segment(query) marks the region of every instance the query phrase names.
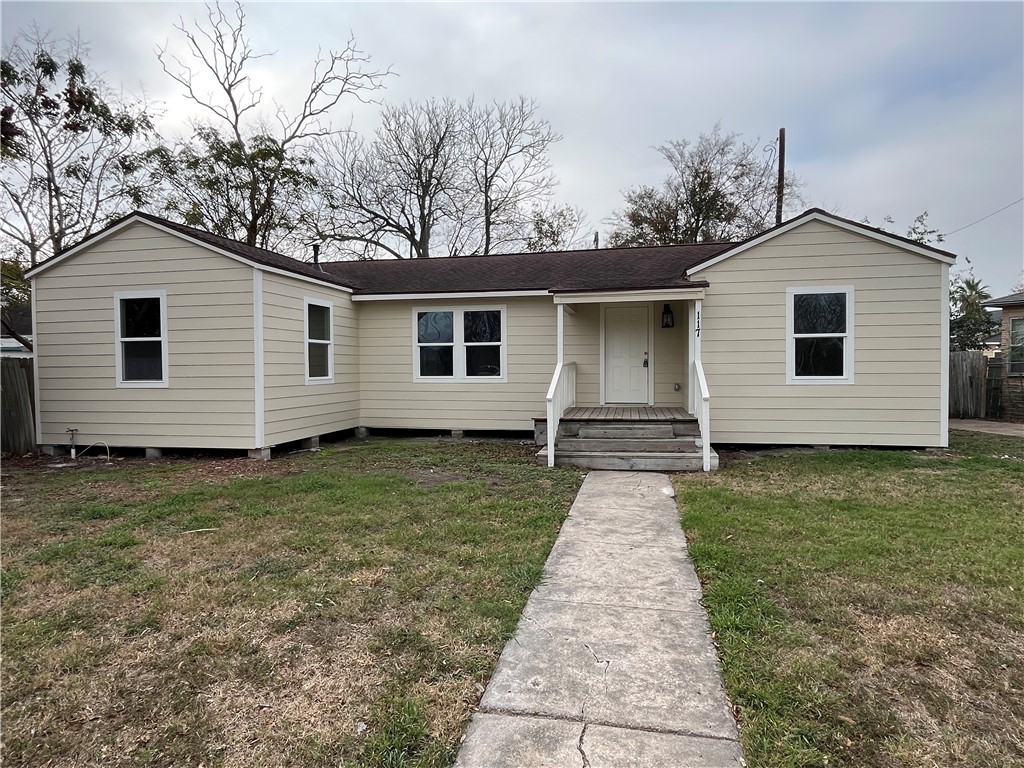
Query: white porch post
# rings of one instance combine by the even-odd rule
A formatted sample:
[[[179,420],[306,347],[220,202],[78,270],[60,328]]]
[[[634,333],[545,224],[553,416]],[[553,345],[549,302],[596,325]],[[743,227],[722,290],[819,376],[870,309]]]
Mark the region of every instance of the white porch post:
[[[546,435],[547,463],[548,467],[555,467],[555,454],[556,434],[561,413],[561,404],[562,400],[559,396],[559,391],[562,386],[562,376],[564,360],[564,305],[558,303],[556,317],[556,366],[554,376],[546,400]]]
[[[702,359],[701,354],[701,335],[702,313],[702,300],[697,298],[694,302],[694,309],[695,319],[693,343],[694,351],[693,349],[694,360],[699,361]]]
[[[691,337],[687,346],[687,370],[688,374],[687,403],[688,411],[692,414],[696,413],[697,384],[694,367],[696,338],[695,329],[695,301],[687,301],[688,321],[688,328],[690,331]]]
[[[557,310],[556,365],[561,366],[564,361],[564,310],[565,308],[563,304],[557,304]]]

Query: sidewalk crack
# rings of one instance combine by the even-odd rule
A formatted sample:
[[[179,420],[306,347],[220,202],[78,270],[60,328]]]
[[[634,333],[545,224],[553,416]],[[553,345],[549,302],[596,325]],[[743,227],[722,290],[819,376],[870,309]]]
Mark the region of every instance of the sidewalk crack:
[[[601,682],[602,686],[606,684],[607,680],[607,675],[610,664],[610,659],[604,659],[600,658],[591,646],[584,642],[583,645],[591,654],[599,665],[603,665],[603,670],[601,678]],[[582,719],[586,717],[586,707],[594,690],[595,684],[592,683],[588,688],[582,703],[580,715]]]
[[[582,760],[583,768],[590,768],[591,764],[584,748],[584,740],[589,724],[585,723],[582,729],[577,746],[578,752],[580,753]]]
[[[535,619],[529,616],[524,613],[522,617],[525,620],[535,625],[537,629],[544,633],[549,637],[553,638],[554,636],[550,631],[546,629]]]

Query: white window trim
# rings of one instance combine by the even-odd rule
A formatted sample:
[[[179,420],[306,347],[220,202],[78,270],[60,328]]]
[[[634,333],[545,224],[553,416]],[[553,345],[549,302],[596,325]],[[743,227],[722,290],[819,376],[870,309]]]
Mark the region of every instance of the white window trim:
[[[304,339],[303,349],[304,355],[304,376],[306,385],[327,384],[334,383],[334,359],[335,355],[334,344],[335,335],[334,330],[334,306],[332,302],[310,297],[304,297],[303,313]],[[310,305],[320,306],[328,309],[329,315],[329,321],[328,325],[329,335],[329,340],[309,339],[309,316],[308,309]],[[309,343],[323,344],[328,346],[328,375],[324,377],[309,377]]]
[[[1015,345],[1012,343],[1013,337],[1013,328],[1015,323],[1024,323],[1024,316],[1018,317],[1008,318],[1007,329],[1006,373],[1007,376],[1018,377],[1024,376],[1024,371],[1015,371],[1011,370],[1012,361],[1011,358],[1012,352]]]
[[[115,388],[144,389],[169,387],[169,369],[167,307],[167,291],[163,289],[150,290],[117,291],[113,293],[115,336]],[[133,380],[125,381],[123,377],[123,362],[122,341],[153,341],[161,341],[162,380],[137,381]],[[122,323],[121,310],[121,300],[136,298],[158,298],[160,302],[160,317],[161,333],[160,337],[134,338],[123,338],[121,334]]]
[[[833,286],[817,285],[787,287],[786,296],[786,383],[798,385],[846,385],[854,383],[854,361],[855,357],[854,324],[855,291],[852,285]],[[800,338],[831,337],[844,337],[844,375],[840,377],[796,377],[795,372],[794,297],[799,294],[821,294],[825,293],[846,293],[846,334],[801,334]]]
[[[507,305],[480,305],[458,306],[445,305],[443,306],[413,306],[411,315],[412,337],[413,381],[418,382],[447,383],[451,382],[490,383],[507,383],[508,372],[507,367]],[[499,311],[501,315],[500,357],[501,375],[497,377],[489,376],[466,376],[466,343],[464,339],[464,323],[463,314],[468,311]],[[418,316],[419,312],[453,312],[453,376],[421,376],[418,333]],[[493,345],[492,341],[481,345]],[[426,346],[440,346],[426,343]]]

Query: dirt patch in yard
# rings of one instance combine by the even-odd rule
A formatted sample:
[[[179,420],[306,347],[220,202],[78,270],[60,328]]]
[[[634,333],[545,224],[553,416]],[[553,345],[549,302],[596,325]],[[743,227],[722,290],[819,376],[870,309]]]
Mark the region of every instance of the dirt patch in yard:
[[[156,479],[177,480],[184,484],[202,480],[217,482],[243,477],[276,476],[308,471],[305,467],[297,468],[293,457],[285,455],[266,461],[237,456],[173,456],[157,459],[115,456],[108,462],[105,457],[85,456],[73,461],[68,456],[54,457],[38,454],[31,454],[24,456],[4,455],[2,466],[5,479],[14,479],[19,475],[45,473],[64,474],[73,473],[77,474],[104,473],[156,468]],[[112,486],[108,489],[111,493],[131,491],[130,487],[120,488]],[[110,484],[105,477],[103,483]]]
[[[491,475],[474,476],[465,474],[437,469],[425,469],[421,470],[411,470],[404,472],[407,476],[416,481],[420,486],[427,487],[448,483],[476,481],[484,480],[489,486],[494,487],[504,485],[502,478]]]

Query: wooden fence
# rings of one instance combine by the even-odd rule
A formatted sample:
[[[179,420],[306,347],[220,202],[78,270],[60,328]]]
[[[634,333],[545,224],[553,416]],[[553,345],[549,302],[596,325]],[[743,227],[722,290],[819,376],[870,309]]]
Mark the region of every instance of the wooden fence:
[[[1024,376],[1019,372],[1010,373],[1008,361],[998,352],[988,362],[988,371],[986,405],[986,417],[1024,423]]]
[[[987,363],[982,351],[978,350],[950,352],[949,401],[949,415],[956,418],[967,419],[984,418],[986,414]]]
[[[6,453],[24,454],[35,450],[33,360],[26,358],[2,358],[0,362],[0,450]]]

